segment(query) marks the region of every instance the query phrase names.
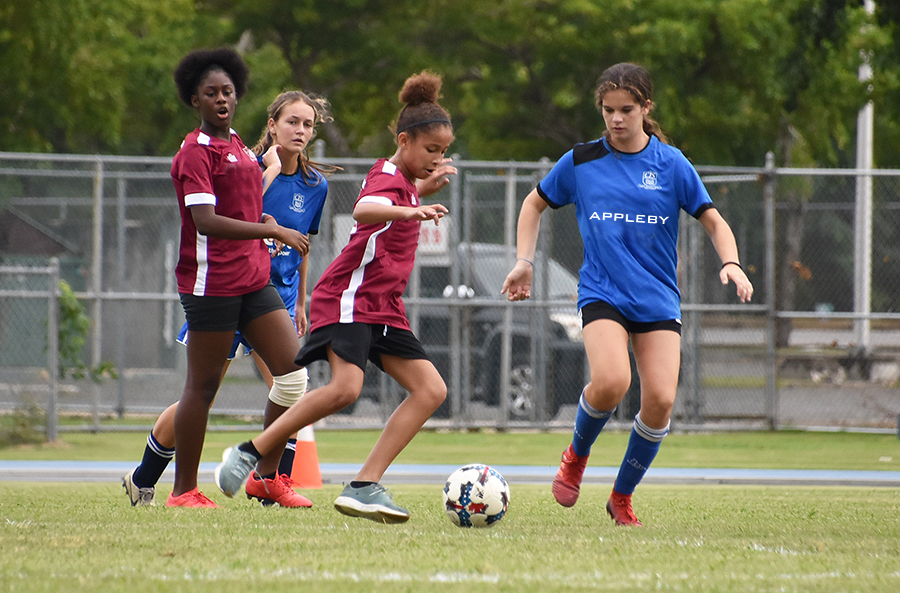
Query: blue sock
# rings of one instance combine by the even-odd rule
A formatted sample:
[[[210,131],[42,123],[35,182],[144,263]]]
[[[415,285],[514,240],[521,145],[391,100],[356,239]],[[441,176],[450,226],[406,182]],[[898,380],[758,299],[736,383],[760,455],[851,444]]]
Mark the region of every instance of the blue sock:
[[[599,411],[588,404],[582,391],[576,416],[572,445],[574,453],[579,456],[585,456],[589,455],[593,444],[615,409],[608,411]]]
[[[132,476],[132,480],[135,485],[139,487],[151,487],[156,485],[169,463],[173,458],[175,453],[175,449],[162,446],[150,431],[141,464],[135,470]]]
[[[614,489],[618,494],[631,495],[653,461],[660,447],[661,441],[669,433],[669,425],[662,429],[653,429],[648,427],[642,422],[638,413],[636,417],[624,458],[616,479]]]

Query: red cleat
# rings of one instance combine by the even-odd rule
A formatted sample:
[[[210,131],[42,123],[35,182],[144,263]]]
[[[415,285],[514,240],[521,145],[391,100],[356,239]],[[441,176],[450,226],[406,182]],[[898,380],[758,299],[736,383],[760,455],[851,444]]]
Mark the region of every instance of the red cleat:
[[[169,507],[204,508],[221,508],[203,494],[202,494],[197,487],[178,496],[170,494],[165,505]]]
[[[589,456],[579,456],[575,454],[571,445],[563,452],[560,467],[552,483],[552,492],[557,502],[564,507],[572,507],[576,502],[578,498],[583,475]]]
[[[615,520],[616,525],[625,526],[642,526],[642,524],[637,518],[633,511],[631,501],[633,496],[620,494],[613,490],[607,503],[606,510],[610,517]]]
[[[297,508],[314,506],[312,501],[292,490],[292,481],[287,474],[279,474],[273,479],[261,479],[255,472],[251,472],[245,486],[245,491],[248,499],[256,498],[265,506],[277,504],[283,507]]]

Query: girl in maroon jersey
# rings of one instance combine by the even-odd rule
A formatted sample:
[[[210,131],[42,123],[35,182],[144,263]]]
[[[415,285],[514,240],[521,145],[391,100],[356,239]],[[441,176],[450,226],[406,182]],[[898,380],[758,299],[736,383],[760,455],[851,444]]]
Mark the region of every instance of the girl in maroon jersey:
[[[421,223],[431,221],[437,224],[448,209],[439,204],[421,205],[415,181],[431,178],[445,165],[444,155],[454,137],[449,115],[438,103],[442,79],[426,71],[408,78],[399,96],[404,105],[396,121],[397,152],[389,159],[379,159],[366,178],[352,212],[356,223],[348,244],[325,271],[313,291],[311,299],[309,339],[297,356],[296,363],[305,366],[316,360],[328,360],[333,375],[329,384],[311,391],[253,440],[228,449],[215,472],[216,482],[226,495],[234,495],[256,464],[265,472],[271,453],[279,451],[288,435],[355,402],[361,391],[367,358],[393,378],[410,393],[390,417],[381,435],[355,479],[346,486],[334,505],[342,513],[388,523],[401,523],[409,519],[409,511],[395,504],[390,493],[378,483],[388,467],[445,399],[447,391],[445,383],[410,328],[401,296],[412,272]]]
[[[262,213],[262,175],[255,155],[246,148],[231,126],[237,101],[246,89],[249,68],[233,49],[194,50],[183,58],[173,74],[181,100],[198,111],[202,124],[187,136],[173,161],[172,172],[182,220],[180,249],[176,277],[188,327],[186,382],[175,416],[176,469],[174,487],[166,506],[217,507],[197,489],[197,474],[210,408],[215,397],[234,338],[238,329],[271,370],[275,381],[266,406],[266,422],[271,422],[303,394],[296,387],[303,370],[293,359],[300,346],[296,330],[275,287],[270,282],[270,256],[262,238],[276,239],[305,255],[308,249],[308,238],[296,230],[278,225],[275,219]],[[284,443],[272,453],[276,466]]]

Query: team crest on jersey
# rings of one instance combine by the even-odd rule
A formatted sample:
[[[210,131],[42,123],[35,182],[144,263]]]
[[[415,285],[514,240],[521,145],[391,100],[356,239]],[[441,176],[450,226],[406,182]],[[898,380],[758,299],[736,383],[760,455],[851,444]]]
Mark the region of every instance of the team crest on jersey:
[[[645,171],[642,176],[642,182],[639,186],[644,189],[654,190],[658,190],[662,189],[658,184],[658,176],[656,172],[652,171]]]
[[[234,155],[232,153],[228,153],[226,156],[226,160],[230,162],[234,163],[238,162],[239,159]]]
[[[290,208],[292,210],[299,213],[303,213],[305,211],[304,206],[304,195],[296,192],[293,196],[292,202]]]

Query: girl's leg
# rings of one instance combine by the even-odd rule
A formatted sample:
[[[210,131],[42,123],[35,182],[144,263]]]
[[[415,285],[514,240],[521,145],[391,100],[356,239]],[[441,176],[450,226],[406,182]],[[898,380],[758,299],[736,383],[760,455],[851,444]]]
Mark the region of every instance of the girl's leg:
[[[590,381],[583,390],[576,414],[572,443],[563,453],[559,469],[553,481],[552,491],[557,503],[570,508],[577,502],[583,475],[592,446],[614,410],[624,397],[630,384],[631,372],[628,350],[628,334],[620,323],[606,319],[598,319],[587,324],[583,329],[584,342],[590,368]]]
[[[662,330],[645,333],[637,333],[631,336],[641,384],[641,409],[636,417],[624,458],[618,474],[610,501],[607,506],[609,514],[621,525],[640,525],[631,508],[631,496],[655,458],[663,438],[668,434],[670,417],[674,404],[677,388],[680,357],[680,335],[675,331]]]
[[[141,488],[154,488],[170,462],[174,458],[175,446],[175,417],[178,403],[176,402],[163,411],[155,423],[148,437],[141,463],[131,474],[132,483]],[[229,361],[226,361],[222,373],[223,379],[229,366]]]
[[[409,396],[400,404],[391,416],[371,452],[354,480],[379,482],[385,471],[397,456],[415,436],[427,420],[445,400],[447,393],[447,387],[434,365],[428,359],[407,359],[382,354],[381,358],[385,371],[409,392]]]
[[[586,325],[583,329],[583,338],[590,371],[590,381],[583,391],[588,404],[595,409],[603,411],[613,410],[623,399],[630,385],[631,379],[631,370],[628,352],[628,335],[624,327],[616,321],[605,319],[599,319]]]
[[[406,359],[393,356],[381,355],[382,364],[386,372],[395,379],[409,392],[409,396],[400,404],[391,416],[366,461],[354,480],[346,486],[334,504],[338,511],[349,516],[360,517],[384,523],[403,523],[409,519],[410,512],[394,503],[392,495],[378,483],[389,466],[406,445],[412,440],[427,420],[446,398],[446,385],[431,362],[426,359]]]
[[[329,345],[328,355],[332,375],[328,384],[308,392],[302,398],[268,426],[263,432],[250,442],[261,455],[280,450],[289,436],[304,427],[337,412],[356,401],[362,389],[364,374],[364,370],[352,363],[345,361],[335,354]]]
[[[174,418],[174,432],[177,455],[175,473],[175,482],[172,495],[176,497],[197,487],[197,474],[204,441],[209,411],[216,395],[227,360],[227,356],[234,339],[234,331],[221,332],[190,332],[187,347],[187,375],[183,394],[177,406]]]
[[[289,437],[286,445],[281,455],[277,472],[281,474],[291,475],[295,455],[296,447],[297,434],[295,433]],[[265,363],[256,351],[254,350],[251,355],[263,379],[271,390],[273,384],[273,377]]]
[[[218,486],[227,496],[233,496],[240,488],[255,466],[259,472],[275,471],[277,460],[269,467],[264,467],[260,460],[274,451],[279,454],[289,436],[300,429],[342,409],[357,399],[362,388],[364,372],[359,366],[341,359],[328,345],[327,350],[332,373],[331,381],[326,385],[307,393],[267,427],[262,433],[252,440],[227,449],[222,463],[216,468],[215,479]]]
[[[302,369],[294,361],[300,346],[296,329],[286,309],[277,309],[253,319],[242,330],[242,334],[252,346],[254,358],[263,362],[257,364],[264,376],[270,378],[266,381],[272,386],[276,382],[275,377],[281,377]],[[277,446],[264,456],[260,463],[258,471],[259,475],[268,475],[276,471],[286,443],[289,435]],[[268,427],[289,408],[275,403],[270,397],[266,402],[264,417],[264,427]]]

